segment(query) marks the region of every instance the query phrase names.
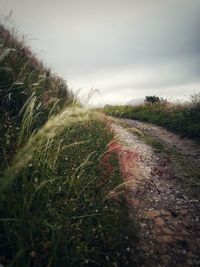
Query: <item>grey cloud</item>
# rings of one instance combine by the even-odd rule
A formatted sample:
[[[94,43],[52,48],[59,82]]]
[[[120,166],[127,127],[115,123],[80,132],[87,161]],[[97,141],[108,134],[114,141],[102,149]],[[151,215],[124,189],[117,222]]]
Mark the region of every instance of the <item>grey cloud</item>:
[[[179,86],[200,82],[200,36],[199,32],[200,22],[200,0],[170,0],[166,1],[156,0],[83,0],[17,0],[0,0],[0,6],[5,14],[13,9],[13,18],[20,27],[21,31],[27,35],[30,43],[35,51],[45,50],[41,55],[48,65],[52,66],[54,70],[64,76],[76,88],[82,86],[85,93],[93,86],[100,88],[106,94],[112,93],[116,98],[125,91],[138,90],[138,94],[155,90],[162,92],[170,86],[175,88]],[[134,75],[139,72],[140,79]]]

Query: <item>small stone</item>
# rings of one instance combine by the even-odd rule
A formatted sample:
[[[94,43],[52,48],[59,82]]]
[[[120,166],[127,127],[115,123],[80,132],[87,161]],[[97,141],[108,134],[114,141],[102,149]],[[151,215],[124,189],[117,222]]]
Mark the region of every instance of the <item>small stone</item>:
[[[165,235],[163,236],[159,236],[157,239],[158,242],[161,243],[169,243],[173,242],[173,239],[171,235]]]
[[[183,229],[181,232],[182,235],[186,236],[190,236],[190,234],[186,231]]]
[[[193,199],[188,202],[190,203],[196,203],[200,202],[196,199]]]
[[[161,214],[165,216],[170,216],[172,214],[168,211],[163,209],[161,209]]]
[[[173,231],[171,229],[167,228],[163,228],[162,231],[167,234],[169,235],[173,235]]]
[[[178,227],[178,221],[176,220],[171,220],[170,223],[171,224],[176,227],[177,225]]]
[[[186,253],[187,255],[187,252],[184,248],[181,252],[181,254],[185,255]]]
[[[151,219],[155,218],[156,217],[160,216],[160,211],[158,210],[149,210],[146,212],[146,216]]]
[[[160,217],[157,217],[155,220],[155,224],[159,226],[161,226],[165,225],[165,224],[164,220]]]
[[[185,215],[189,214],[188,213],[188,210],[184,209],[180,210],[179,209],[179,213],[184,216]]]

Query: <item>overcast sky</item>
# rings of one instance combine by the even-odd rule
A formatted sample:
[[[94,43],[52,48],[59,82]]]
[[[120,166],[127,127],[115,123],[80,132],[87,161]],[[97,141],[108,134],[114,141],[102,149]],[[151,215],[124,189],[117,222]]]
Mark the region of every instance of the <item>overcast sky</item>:
[[[12,11],[12,17],[21,33],[23,33],[35,52],[39,52],[46,64],[68,81],[69,86],[75,90],[81,88],[80,96],[87,95],[91,88],[99,89],[101,93],[93,97],[93,103],[126,103],[133,99],[139,99],[152,94],[164,97],[181,99],[196,92],[200,92],[200,0],[0,0],[0,10],[1,20]]]

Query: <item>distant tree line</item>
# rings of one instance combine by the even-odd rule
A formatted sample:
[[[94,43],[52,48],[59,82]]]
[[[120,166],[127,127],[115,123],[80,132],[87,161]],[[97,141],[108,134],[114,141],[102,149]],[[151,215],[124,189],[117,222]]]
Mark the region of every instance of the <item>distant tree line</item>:
[[[163,103],[163,104],[168,102],[166,101],[168,100],[161,98],[157,97],[159,96],[152,95],[154,96],[146,96],[144,101],[146,104],[150,104]]]

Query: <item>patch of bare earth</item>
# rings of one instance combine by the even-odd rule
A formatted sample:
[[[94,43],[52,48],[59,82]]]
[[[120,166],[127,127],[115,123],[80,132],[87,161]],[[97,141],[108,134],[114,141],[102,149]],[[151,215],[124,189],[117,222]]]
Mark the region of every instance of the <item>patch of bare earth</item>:
[[[192,196],[191,191],[186,189],[183,185],[183,181],[187,178],[190,173],[185,170],[193,170],[199,174],[200,150],[190,141],[184,140],[173,134],[161,128],[144,123],[130,120],[119,120],[112,124],[112,128],[117,136],[127,155],[138,155],[134,157],[120,155],[120,163],[123,174],[126,181],[130,181],[130,192],[128,198],[129,203],[133,206],[140,223],[139,238],[139,249],[144,259],[140,266],[163,267],[168,267],[179,266],[183,267],[190,266],[200,266],[200,202],[198,197]],[[156,150],[137,135],[129,131],[119,123],[123,122],[129,127],[133,127],[148,135],[153,137],[162,142],[163,146],[168,149],[162,150]]]

